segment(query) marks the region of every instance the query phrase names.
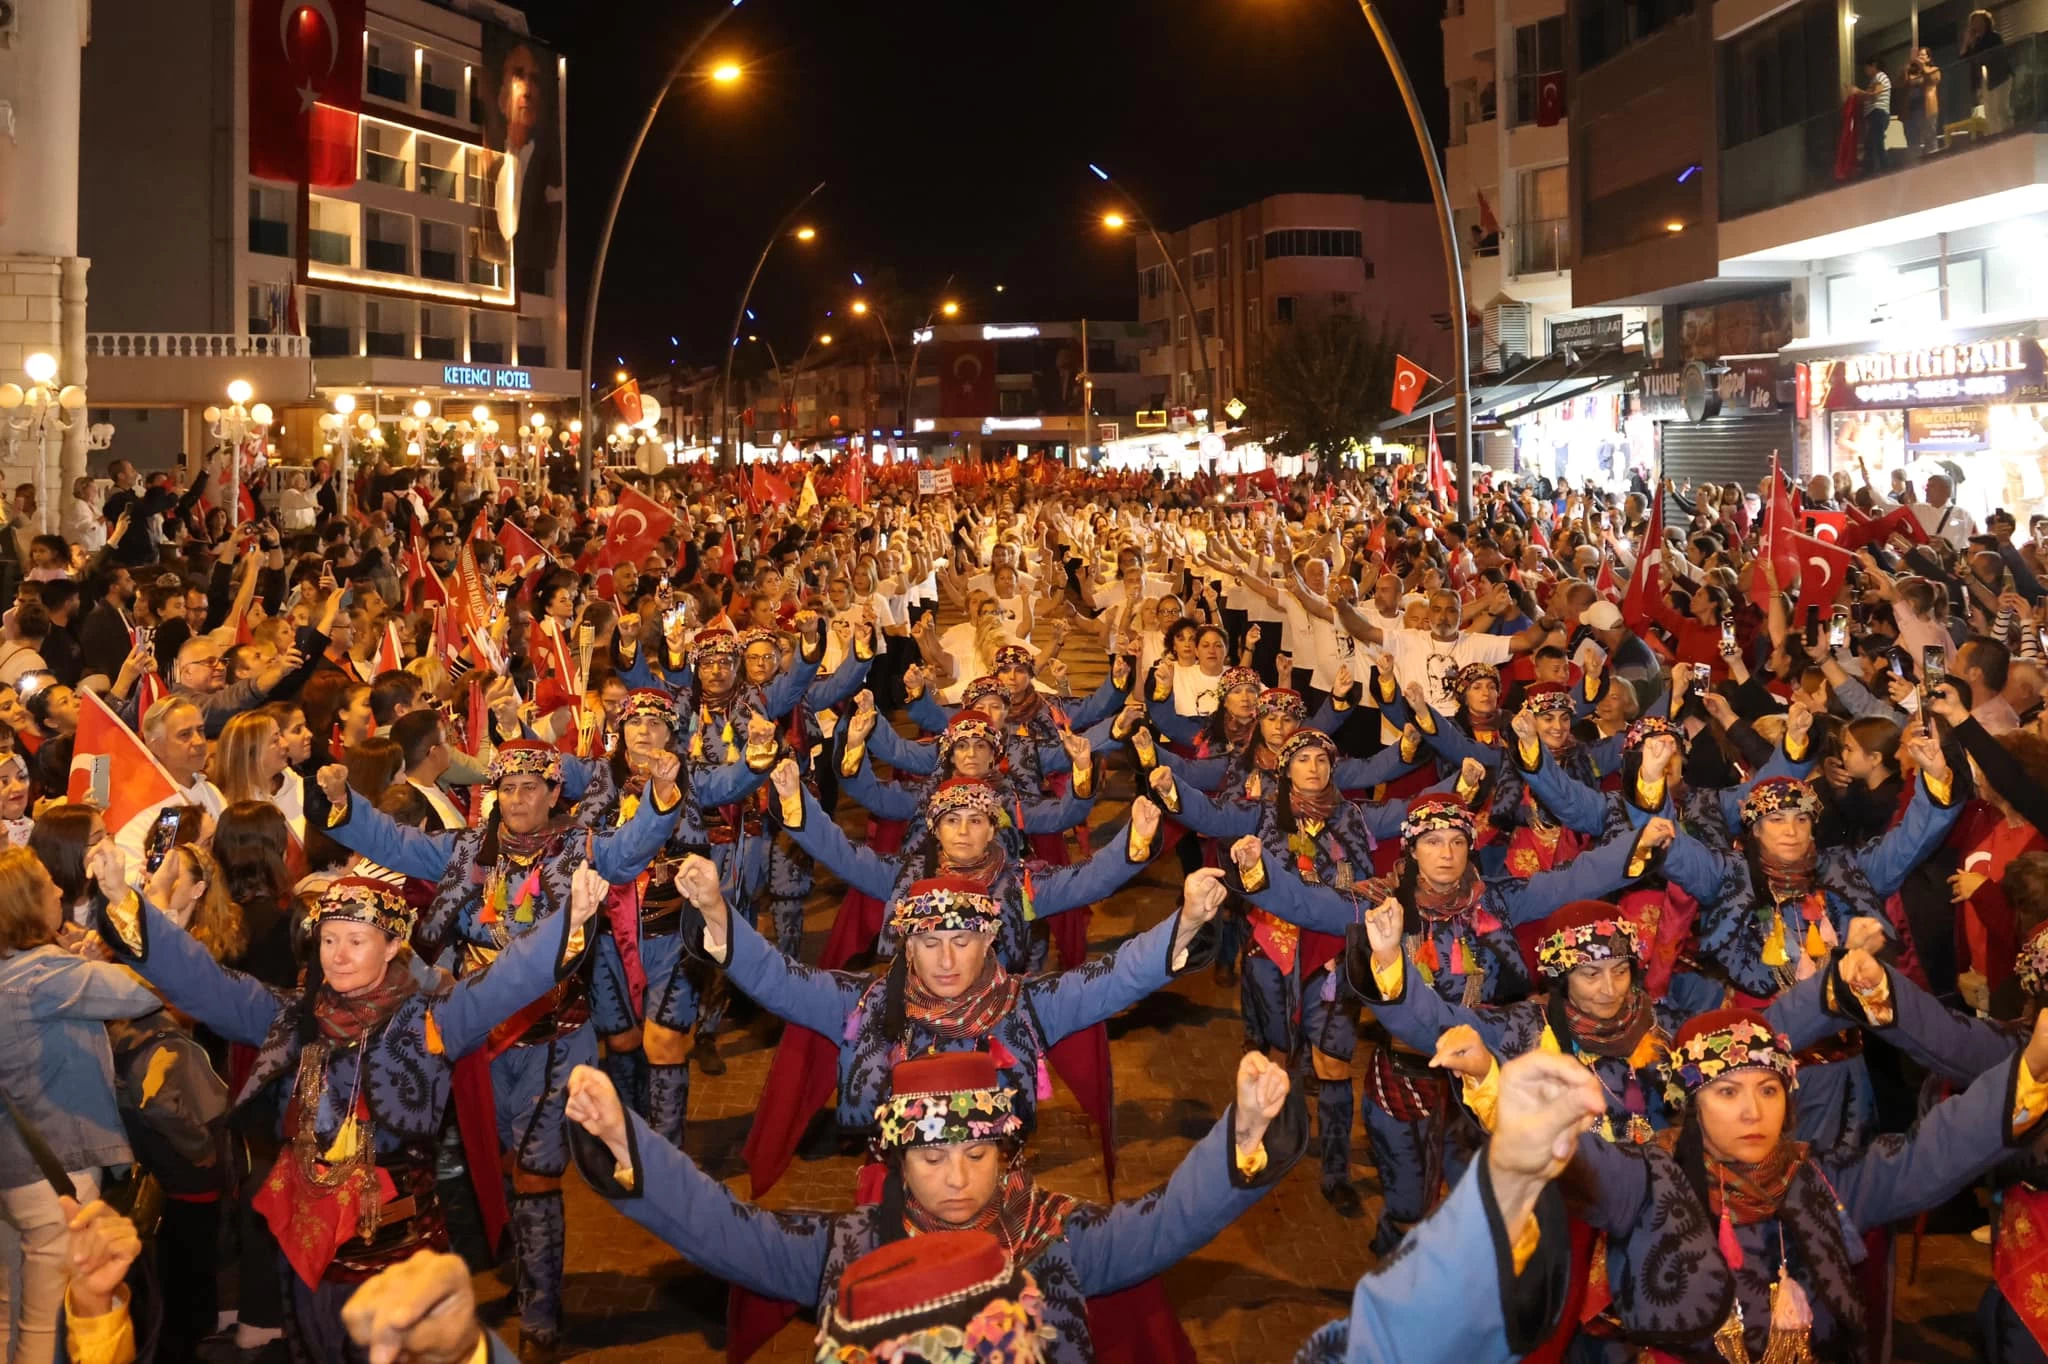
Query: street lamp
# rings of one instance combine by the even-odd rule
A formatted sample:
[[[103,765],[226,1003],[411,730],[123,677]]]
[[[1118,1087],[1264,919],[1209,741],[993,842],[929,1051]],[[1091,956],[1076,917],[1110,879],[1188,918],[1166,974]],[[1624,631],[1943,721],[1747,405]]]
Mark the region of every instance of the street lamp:
[[[742,68],[737,62],[727,61],[712,68],[710,74],[712,80],[718,83],[729,85],[738,81],[742,75]]]
[[[913,386],[916,378],[919,357],[923,344],[930,338],[934,314],[942,311],[949,317],[958,313],[958,304],[948,299],[931,313],[927,314],[924,324],[913,333],[913,346],[908,374],[904,386],[904,425],[914,430],[915,426]],[[940,288],[943,295],[953,284],[955,276],[950,273]]]
[[[954,301],[948,300],[941,305],[941,311],[943,315],[949,318],[957,316],[960,310],[960,305]]]
[[[815,228],[808,225],[791,228],[812,200],[823,190],[826,182],[821,181],[802,197],[776,225],[757,258],[736,310],[730,330],[720,394],[720,440],[729,435],[730,401],[733,357],[753,289],[774,245],[787,234],[802,243],[811,243],[817,236]],[[727,467],[736,467],[740,460],[736,443],[728,449],[731,456]]]
[[[58,412],[77,412],[85,406],[87,396],[83,387],[75,385],[56,386],[57,360],[47,353],[37,352],[24,358],[24,373],[31,382],[27,390],[11,382],[0,384],[0,412],[5,412],[3,438],[9,464],[13,463],[17,442],[25,435],[34,441],[38,452],[36,478],[40,532],[51,533],[54,497],[50,484],[52,436],[60,438],[75,422],[67,422]],[[25,418],[18,420],[10,414],[25,409]]]
[[[821,333],[818,338],[820,344],[827,346],[833,345],[834,337],[829,333]]]
[[[266,404],[249,405],[254,390],[247,380],[236,379],[226,388],[230,406],[226,409],[208,408],[203,415],[210,426],[210,435],[229,447],[228,487],[226,504],[232,516],[238,507],[243,446],[252,436],[266,433],[273,414]]]
[[[622,165],[610,199],[596,249],[586,295],[582,334],[580,420],[587,422],[591,412],[591,393],[597,309],[611,239],[629,179],[669,89],[682,78],[699,49],[739,8],[738,0],[731,4],[718,6],[697,36],[681,50],[661,86],[656,91]],[[579,452],[581,481],[586,495],[590,493],[594,478],[593,454],[587,447]],[[731,89],[738,81],[720,81],[714,71],[714,81]]]
[[[349,450],[352,437],[350,417],[355,410],[356,402],[352,394],[341,393],[333,400],[333,412],[321,415],[320,425],[334,436],[338,456],[337,473],[337,506],[340,516],[348,515],[350,480]],[[421,409],[426,406],[423,402],[415,405],[415,416],[423,416]]]
[[[902,415],[907,411],[908,395],[904,388],[904,371],[894,349],[892,333],[886,317],[877,315],[877,319],[888,350],[903,406],[898,410],[899,420],[890,423],[892,428],[903,425]],[[856,299],[850,306],[850,311],[857,316],[868,316],[869,306],[865,301]]]
[[[1201,317],[1181,276],[1172,252],[1158,231],[1152,219],[1137,207],[1134,197],[1097,164],[1089,163],[1089,170],[1130,202],[1137,221],[1149,234],[1170,275],[1190,321],[1191,337],[1200,359],[1205,380],[1211,429],[1216,424],[1216,409],[1220,398],[1217,392],[1216,378],[1207,343],[1202,334]],[[1100,219],[1105,229],[1119,232],[1134,222],[1132,216],[1111,209]],[[1169,323],[1167,341],[1174,347],[1177,365],[1178,345],[1175,328]]]

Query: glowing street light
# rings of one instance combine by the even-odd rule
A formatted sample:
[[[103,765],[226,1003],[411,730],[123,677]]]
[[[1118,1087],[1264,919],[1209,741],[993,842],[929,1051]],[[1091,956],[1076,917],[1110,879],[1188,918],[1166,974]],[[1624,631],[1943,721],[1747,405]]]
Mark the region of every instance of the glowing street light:
[[[941,305],[941,312],[948,317],[956,317],[960,310],[959,304],[955,301],[947,300]]]
[[[794,234],[796,240],[803,242],[809,242],[815,239],[817,235],[816,228],[806,225],[797,229]]]
[[[868,305],[863,300],[855,300],[850,306],[850,311],[858,316],[864,316],[868,311]]]
[[[739,81],[742,74],[742,68],[737,62],[725,61],[711,69],[711,79],[720,84],[730,85]]]
[[[1105,214],[1102,219],[1103,226],[1108,229],[1114,231],[1122,230],[1126,225],[1127,220],[1121,213],[1111,212]]]
[[[824,333],[819,336],[818,340],[822,345],[829,346],[833,344],[834,337],[829,333]]]

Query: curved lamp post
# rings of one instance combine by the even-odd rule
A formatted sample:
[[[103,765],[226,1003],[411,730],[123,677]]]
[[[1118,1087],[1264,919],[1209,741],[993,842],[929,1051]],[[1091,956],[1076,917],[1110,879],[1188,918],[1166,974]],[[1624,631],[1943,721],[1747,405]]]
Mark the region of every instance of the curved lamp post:
[[[820,181],[784,215],[766,241],[756,261],[735,313],[725,356],[724,371],[720,393],[720,441],[728,435],[729,403],[734,352],[746,314],[752,291],[774,245],[787,234],[805,243],[815,240],[816,231],[808,227],[790,230],[810,202],[823,190],[826,182]],[[731,458],[720,460],[729,467],[736,467],[741,460],[736,441],[728,450]]]
[[[586,294],[582,336],[580,414],[574,432],[592,429],[591,379],[596,315],[609,246],[629,179],[668,90],[682,78],[699,49],[737,9],[743,0],[732,0],[731,4],[722,6],[681,52],[651,101],[621,168],[612,193],[598,241]],[[581,482],[586,498],[590,494],[594,479],[593,442],[580,442],[578,452]],[[711,80],[730,85],[741,75],[737,66],[727,61],[712,71]]]
[[[1138,206],[1134,197],[1097,164],[1090,163],[1088,169],[1117,192],[1131,208],[1131,215],[1113,212],[1103,215],[1103,226],[1115,232],[1129,226],[1143,226],[1155,243],[1190,319],[1191,335],[1200,360],[1206,386],[1208,419],[1213,429],[1217,419],[1218,396],[1213,365],[1201,327],[1200,316],[1180,274],[1172,252],[1157,230],[1152,219]],[[1169,344],[1178,344],[1170,325],[1167,333]]]

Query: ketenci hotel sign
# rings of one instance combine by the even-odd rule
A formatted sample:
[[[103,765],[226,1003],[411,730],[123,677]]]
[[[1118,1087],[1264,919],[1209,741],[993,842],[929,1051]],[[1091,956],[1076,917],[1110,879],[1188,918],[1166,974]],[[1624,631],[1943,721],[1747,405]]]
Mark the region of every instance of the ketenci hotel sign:
[[[2040,343],[2030,338],[2004,338],[1903,350],[1873,352],[1811,365],[1817,407],[1834,410],[1932,405],[2010,399],[2040,390],[2043,376],[2043,356]]]

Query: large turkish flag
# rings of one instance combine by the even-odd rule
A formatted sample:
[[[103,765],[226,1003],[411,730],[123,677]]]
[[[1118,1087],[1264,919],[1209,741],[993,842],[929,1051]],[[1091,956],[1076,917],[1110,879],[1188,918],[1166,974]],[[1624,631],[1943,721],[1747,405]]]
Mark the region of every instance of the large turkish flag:
[[[304,182],[322,188],[345,188],[356,183],[357,126],[364,76],[365,0],[250,0],[249,61],[250,175],[260,178]]]
[[[941,389],[940,416],[948,418],[980,418],[996,415],[996,347],[990,342],[940,342],[937,348]]]
[[[606,547],[603,560],[606,564],[630,566],[636,573],[648,555],[657,549],[662,538],[676,532],[678,521],[673,513],[634,489],[621,488],[605,539]]]

